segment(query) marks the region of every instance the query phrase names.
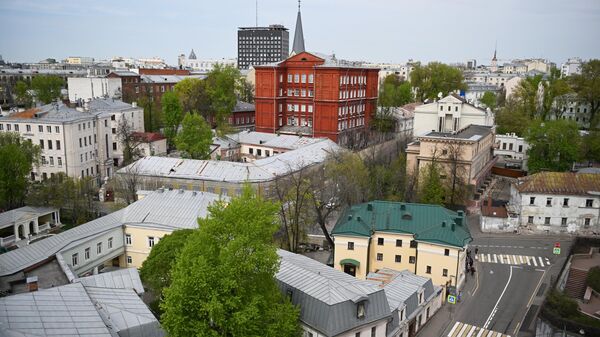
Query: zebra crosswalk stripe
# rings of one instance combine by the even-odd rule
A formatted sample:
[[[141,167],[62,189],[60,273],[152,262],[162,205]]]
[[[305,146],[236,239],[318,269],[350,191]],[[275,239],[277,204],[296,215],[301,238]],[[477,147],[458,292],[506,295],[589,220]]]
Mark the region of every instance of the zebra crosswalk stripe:
[[[452,328],[446,337],[511,337],[509,336],[496,331],[488,330],[484,328],[464,323],[456,321]]]
[[[548,257],[536,256],[532,256],[505,254],[479,254],[475,255],[476,260],[483,263],[493,263],[513,265],[523,265],[527,264],[528,266],[541,267],[550,266],[551,262]]]

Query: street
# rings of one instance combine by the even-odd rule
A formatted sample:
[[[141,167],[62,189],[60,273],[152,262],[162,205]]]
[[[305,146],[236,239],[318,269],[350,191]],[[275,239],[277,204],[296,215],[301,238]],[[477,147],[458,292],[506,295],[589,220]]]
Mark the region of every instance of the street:
[[[471,247],[473,256],[476,247],[478,251],[474,264],[476,271],[474,277],[469,274],[461,296],[461,301],[455,305],[446,303],[428,324],[419,332],[418,336],[440,336],[463,337],[499,336],[526,337],[533,336],[534,318],[552,281],[556,279],[566,259],[572,240],[569,236],[558,237],[553,235],[529,236],[514,234],[485,234],[473,228],[472,233],[474,237]],[[557,256],[552,253],[555,242],[561,242],[562,254]],[[476,221],[470,221],[471,224],[476,224]]]

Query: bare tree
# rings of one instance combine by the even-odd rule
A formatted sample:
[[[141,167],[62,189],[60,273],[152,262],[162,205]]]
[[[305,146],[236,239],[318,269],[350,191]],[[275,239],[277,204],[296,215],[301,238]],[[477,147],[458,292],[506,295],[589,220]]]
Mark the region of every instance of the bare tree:
[[[126,167],[122,169],[119,173],[115,175],[114,182],[114,191],[117,197],[125,201],[127,205],[137,201],[137,192],[140,187],[142,182],[142,178],[135,164]]]
[[[135,134],[135,130],[132,124],[131,125],[123,115],[119,123],[117,131],[117,135],[120,142],[123,154],[123,160],[122,165],[125,166],[138,159],[141,157],[141,150],[139,146],[143,143],[143,139]]]
[[[458,203],[463,203],[465,199],[467,181],[465,181],[466,169],[463,163],[462,154],[463,156],[463,148],[462,143],[448,143],[445,147],[445,151],[447,155],[447,171],[449,175],[449,178],[447,190],[449,194],[450,204],[454,205]]]

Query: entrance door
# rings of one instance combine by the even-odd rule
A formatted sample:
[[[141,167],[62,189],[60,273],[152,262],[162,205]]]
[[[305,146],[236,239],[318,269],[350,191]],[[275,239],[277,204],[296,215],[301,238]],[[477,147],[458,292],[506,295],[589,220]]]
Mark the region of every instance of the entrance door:
[[[414,337],[415,335],[415,321],[413,320],[409,325],[408,333],[408,337]]]
[[[344,267],[344,272],[352,276],[355,276],[356,272],[356,267],[353,265],[349,264],[345,264]]]

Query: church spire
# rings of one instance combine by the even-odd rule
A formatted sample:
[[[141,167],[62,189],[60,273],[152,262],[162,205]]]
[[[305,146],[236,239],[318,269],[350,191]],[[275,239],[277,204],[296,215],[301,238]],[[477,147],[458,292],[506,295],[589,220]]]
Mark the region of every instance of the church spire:
[[[302,24],[300,6],[301,6],[301,2],[302,1],[298,0],[298,12],[294,38],[292,52],[293,56],[294,55],[305,51],[305,45],[304,41]]]

